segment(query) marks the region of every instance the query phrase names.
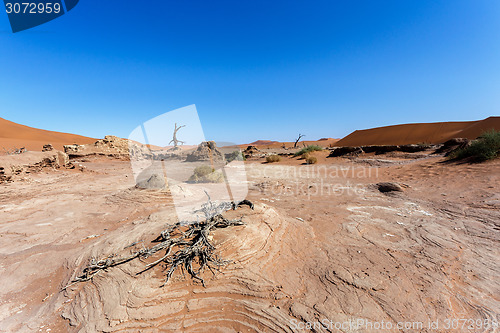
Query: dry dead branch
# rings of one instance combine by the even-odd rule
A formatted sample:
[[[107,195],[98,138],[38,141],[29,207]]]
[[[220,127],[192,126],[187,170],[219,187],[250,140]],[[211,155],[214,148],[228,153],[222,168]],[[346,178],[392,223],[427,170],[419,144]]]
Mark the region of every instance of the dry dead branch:
[[[297,139],[295,140],[294,144],[294,148],[296,148],[298,143],[300,140],[300,139],[304,137],[306,135],[299,134]]]
[[[143,270],[136,274],[140,274],[160,264],[164,265],[166,277],[162,287],[167,283],[178,268],[185,269],[192,278],[201,282],[205,287],[205,281],[199,274],[208,268],[213,274],[230,261],[224,260],[215,254],[215,247],[208,237],[214,229],[245,225],[241,219],[229,220],[222,216],[223,212],[229,209],[235,209],[241,205],[247,205],[253,209],[253,205],[249,200],[244,200],[238,203],[227,202],[219,203],[212,202],[208,196],[208,202],[204,204],[200,210],[205,216],[205,221],[193,223],[180,222],[170,226],[160,233],[158,237],[152,241],[155,245],[149,248],[145,247],[126,256],[118,257],[112,255],[98,260],[92,259],[79,276],[66,286],[63,290],[79,282],[88,281],[101,272],[113,267],[129,262],[135,259],[147,259],[159,252],[164,251],[160,258],[148,263]]]
[[[169,144],[173,142],[174,144],[174,148],[177,148],[179,143],[184,144],[185,142],[177,139],[177,132],[182,128],[186,126],[186,125],[179,126],[175,123],[174,133],[173,134],[173,138],[169,143]]]

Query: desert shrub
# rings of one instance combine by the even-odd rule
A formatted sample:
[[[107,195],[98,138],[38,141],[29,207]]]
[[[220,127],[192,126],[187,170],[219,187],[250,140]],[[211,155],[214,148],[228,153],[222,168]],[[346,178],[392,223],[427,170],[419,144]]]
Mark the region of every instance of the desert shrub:
[[[270,163],[279,162],[281,160],[280,156],[276,155],[271,155],[266,157],[266,162]]]
[[[231,153],[227,154],[225,154],[225,156],[227,163],[229,163],[235,160],[242,161],[246,160],[244,156],[241,151],[237,150]]]
[[[474,141],[468,146],[464,148],[459,149],[455,151],[450,154],[450,158],[455,159],[461,159],[470,158],[471,161],[480,162],[493,159],[499,156],[500,146],[500,131],[491,130],[482,134],[478,139]]]
[[[194,169],[194,174],[192,175],[195,175],[199,177],[202,177],[207,175],[215,171],[213,168],[207,165],[204,165],[197,167]]]
[[[316,164],[317,162],[317,158],[313,156],[308,156],[306,159],[306,163],[309,164]]]
[[[204,165],[195,168],[193,174],[189,179],[188,181],[190,182],[197,183],[219,183],[224,181],[224,177],[223,177],[222,173],[215,171],[212,167]]]
[[[300,156],[305,154],[308,153],[315,151],[322,151],[323,149],[323,148],[317,145],[310,145],[306,147],[301,149],[301,150],[295,153],[295,156]]]

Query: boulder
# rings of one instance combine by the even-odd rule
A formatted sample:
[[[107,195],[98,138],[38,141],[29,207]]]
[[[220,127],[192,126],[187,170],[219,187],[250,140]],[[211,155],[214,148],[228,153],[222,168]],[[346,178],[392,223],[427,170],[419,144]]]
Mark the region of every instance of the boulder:
[[[69,156],[65,153],[61,151],[57,151],[56,156],[56,162],[59,167],[64,167],[68,165],[69,163]]]
[[[217,162],[225,160],[221,151],[217,147],[215,141],[208,141],[200,143],[196,150],[186,156],[186,162],[207,161]]]

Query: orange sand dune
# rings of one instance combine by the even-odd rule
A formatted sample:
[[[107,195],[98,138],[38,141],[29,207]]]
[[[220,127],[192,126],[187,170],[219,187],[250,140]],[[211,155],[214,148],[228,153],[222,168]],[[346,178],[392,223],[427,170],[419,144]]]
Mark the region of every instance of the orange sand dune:
[[[43,145],[48,144],[52,144],[55,149],[63,150],[63,145],[72,144],[84,144],[96,142],[96,139],[73,134],[50,131],[30,127],[22,125],[0,118],[0,151],[3,147],[7,150],[14,148],[19,148],[24,147],[28,150],[33,150],[38,151],[42,149]]]
[[[476,138],[484,132],[491,129],[500,130],[500,117],[490,117],[486,119],[477,121],[457,122],[423,123],[397,125],[361,130],[357,130],[337,142],[334,146],[353,146],[376,145],[397,145],[423,143],[429,143],[433,144],[442,143],[452,138],[461,137],[472,139]]]

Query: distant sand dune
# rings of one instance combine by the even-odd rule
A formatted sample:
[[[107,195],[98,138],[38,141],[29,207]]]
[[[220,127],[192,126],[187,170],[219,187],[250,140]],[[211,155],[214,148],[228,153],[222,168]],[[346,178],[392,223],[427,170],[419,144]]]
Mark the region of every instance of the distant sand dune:
[[[18,148],[24,147],[29,150],[40,151],[45,144],[52,144],[55,149],[63,150],[63,145],[72,144],[84,144],[96,142],[96,139],[78,135],[51,131],[34,128],[22,125],[0,118],[0,152],[4,148],[8,150],[15,147]]]
[[[457,122],[423,123],[395,125],[355,131],[337,142],[334,146],[353,146],[376,145],[398,145],[422,143],[429,143],[433,144],[442,143],[452,138],[459,137],[474,139],[481,135],[484,132],[491,129],[500,130],[500,117],[491,117],[479,121]]]
[[[395,125],[362,130],[357,130],[340,140],[329,138],[324,138],[317,141],[301,141],[298,146],[317,144],[324,147],[333,146],[393,145],[423,143],[442,143],[452,138],[459,137],[474,139],[486,131],[492,129],[500,130],[500,117],[490,117],[484,120],[476,121],[456,122],[422,123]],[[34,128],[22,125],[0,118],[0,153],[3,148],[7,149],[24,147],[29,150],[40,151],[45,144],[51,144],[57,149],[62,150],[65,144],[83,144],[94,143],[96,139],[78,135],[51,131]],[[280,148],[284,145],[288,148],[293,147],[294,142],[281,142],[266,140],[259,140],[249,144],[265,148]],[[245,148],[247,144],[239,146]]]

